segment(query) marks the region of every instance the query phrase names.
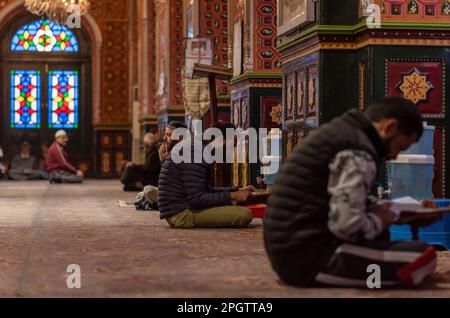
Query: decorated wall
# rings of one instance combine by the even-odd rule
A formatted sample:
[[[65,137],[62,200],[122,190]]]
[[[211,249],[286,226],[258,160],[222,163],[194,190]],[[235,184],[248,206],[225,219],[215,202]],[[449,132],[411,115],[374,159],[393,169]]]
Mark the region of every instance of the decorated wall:
[[[129,12],[128,0],[119,1],[111,0],[94,0],[90,10],[90,14],[100,29],[102,40],[102,46],[99,58],[102,76],[99,91],[92,94],[98,94],[100,99],[100,108],[94,112],[94,124],[99,125],[121,125],[130,123],[129,111],[128,88],[128,42]],[[17,4],[17,9],[13,10],[16,13],[24,11],[23,5],[24,0],[2,0],[0,3],[0,11],[12,5]],[[95,43],[92,43],[92,47],[95,48]],[[96,41],[92,36],[91,41]],[[85,21],[82,26],[86,26]],[[119,87],[123,89],[116,89]]]
[[[155,75],[154,79],[156,96],[155,101],[155,108],[160,130],[165,127],[170,119],[184,121],[184,111],[182,91],[182,73],[184,62],[183,10],[183,0],[170,0],[166,1],[160,0],[155,0],[155,32]]]
[[[204,38],[210,38],[212,41],[212,66],[228,67],[230,62],[228,54],[229,42],[228,31],[229,33],[228,14],[229,4],[230,0],[207,0],[203,1],[199,1],[199,37]],[[230,97],[229,82],[221,80],[216,80],[216,90],[218,98],[218,119],[224,121],[229,121],[230,107]],[[211,124],[211,115],[208,111],[203,118],[203,123],[204,127],[209,127]]]
[[[250,127],[259,128],[280,128],[282,120],[281,67],[281,60],[276,47],[278,42],[277,33],[277,1],[269,0],[253,0],[249,1],[237,1],[229,20],[230,24],[234,24],[233,32],[233,40],[242,42],[241,46],[233,44],[233,72],[234,76],[231,80],[231,120],[235,127],[239,127],[245,130]],[[261,168],[258,164],[235,164],[233,171],[233,185],[238,186],[244,186],[248,184],[255,184]]]
[[[315,17],[307,24],[294,26],[284,35],[278,47],[283,65],[284,156],[288,156],[294,146],[302,141],[309,131],[352,108],[364,111],[373,100],[388,96],[401,96],[413,102],[419,110],[427,123],[436,127],[434,142],[435,167],[433,193],[435,197],[449,196],[447,169],[450,163],[446,156],[449,126],[446,111],[446,97],[448,89],[448,56],[447,52],[449,32],[445,25],[448,21],[448,1],[435,0],[431,1],[408,0],[402,1],[375,1],[381,8],[381,28],[371,28],[364,22],[366,18],[364,13],[369,1],[362,0],[346,6],[347,10],[337,17],[333,17],[328,14],[331,5],[342,6],[345,2],[338,0],[331,3],[323,1],[316,3]],[[386,174],[379,175],[379,183],[386,184]],[[315,25],[315,29],[311,31],[311,25]]]
[[[255,0],[254,3],[253,17],[252,21],[253,23],[254,37],[255,39],[253,43],[253,59],[254,71],[259,72],[281,72],[281,60],[278,51],[276,50],[277,32],[276,8],[277,2],[272,0]]]
[[[90,176],[115,176],[120,172],[119,168],[123,160],[129,158],[129,131],[131,123],[130,90],[131,84],[129,66],[129,49],[130,5],[130,1],[98,0],[93,0],[88,16],[82,18],[82,31],[76,33],[88,35],[81,45],[89,48],[80,61],[80,97],[80,124],[67,131],[72,140],[70,148],[73,153],[72,158],[76,166]],[[24,9],[24,0],[5,0],[0,2],[1,27],[3,36],[15,19],[22,17],[33,17]],[[2,131],[3,137],[15,136],[15,143],[28,139],[34,143],[47,142],[51,141],[51,129],[43,135],[36,131],[27,130],[7,131]],[[14,153],[17,147],[14,143],[7,143],[7,155]],[[105,133],[109,136],[113,136],[110,141],[103,137]],[[86,114],[90,114],[90,118],[83,119]],[[66,63],[63,58],[60,63]],[[7,106],[2,103],[3,109]],[[50,138],[46,137],[48,133]]]
[[[101,116],[95,123],[101,125],[130,125],[129,97],[128,92],[129,77],[128,62],[129,64],[128,49],[129,43],[127,40],[129,32],[129,0],[118,1],[112,0],[93,0],[90,12],[99,26],[102,34],[103,42],[100,59],[101,67],[101,86],[100,90],[101,102]]]

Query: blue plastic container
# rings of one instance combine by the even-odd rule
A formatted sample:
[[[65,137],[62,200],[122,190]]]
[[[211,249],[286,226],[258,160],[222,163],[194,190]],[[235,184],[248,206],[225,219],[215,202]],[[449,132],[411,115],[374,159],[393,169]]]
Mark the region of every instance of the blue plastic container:
[[[413,144],[408,150],[401,152],[401,154],[416,154],[429,155],[433,155],[433,150],[434,138],[435,128],[434,126],[430,126],[424,125],[424,132],[421,138],[418,143]]]
[[[261,159],[263,164],[261,168],[261,174],[264,175],[265,183],[267,185],[274,185],[278,170],[281,165],[282,144],[281,133],[279,130],[272,130],[264,141],[263,146],[264,144],[264,152],[268,155]],[[273,162],[278,161],[278,167],[277,171],[270,171],[269,166],[269,162],[275,163]],[[272,148],[273,145],[276,148]],[[274,143],[272,146],[272,141]]]
[[[264,162],[263,166],[261,168],[261,174],[264,175],[265,183],[267,185],[272,185],[275,183],[275,179],[277,175],[279,167],[281,166],[281,156],[265,156],[262,161]],[[277,167],[278,165],[278,169],[276,171],[272,171]],[[267,162],[268,159],[270,162],[270,164],[265,162]]]
[[[432,190],[434,167],[434,157],[425,155],[405,155],[401,154],[395,161],[391,161],[387,163],[388,171],[388,183],[390,191],[390,196],[392,200],[401,197],[410,196],[416,199],[428,199],[433,197]]]
[[[437,245],[448,250],[450,249],[450,215],[447,213],[441,221],[430,226],[419,230],[419,236],[420,240],[428,243],[433,245]],[[391,237],[392,240],[401,241],[405,240],[408,241],[412,240],[411,230],[409,225],[404,225],[400,226],[396,225],[392,225],[390,229]],[[434,200],[439,208],[444,208],[450,206],[450,199],[437,199]]]

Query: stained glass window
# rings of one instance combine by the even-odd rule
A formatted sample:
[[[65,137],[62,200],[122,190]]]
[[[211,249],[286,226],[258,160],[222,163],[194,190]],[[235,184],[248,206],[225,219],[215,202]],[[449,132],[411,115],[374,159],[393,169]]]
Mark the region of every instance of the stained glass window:
[[[73,32],[68,28],[46,19],[45,20],[41,19],[30,23],[21,27],[15,34],[12,39],[11,46],[11,50],[14,52],[51,52],[56,53],[60,52],[71,53],[78,52],[78,42]]]
[[[11,128],[40,128],[41,112],[40,105],[41,107],[40,88],[40,71],[36,70],[12,70],[11,73],[10,87],[11,93]]]
[[[49,99],[48,122],[50,128],[78,128],[78,104],[79,102],[78,71],[68,70],[54,70],[49,72]]]

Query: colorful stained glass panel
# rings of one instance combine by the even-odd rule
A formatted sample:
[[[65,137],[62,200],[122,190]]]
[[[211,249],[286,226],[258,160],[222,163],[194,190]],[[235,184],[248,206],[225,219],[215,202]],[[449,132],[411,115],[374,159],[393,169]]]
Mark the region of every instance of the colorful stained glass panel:
[[[11,128],[40,128],[41,113],[40,82],[40,71],[36,70],[12,70],[10,77],[10,92],[11,124]]]
[[[36,52],[71,53],[78,52],[78,42],[72,30],[71,30],[65,26],[60,25],[47,19],[41,19],[30,23],[21,27],[15,34],[12,39],[11,46],[11,51],[16,52]]]
[[[78,128],[79,85],[78,81],[79,81],[78,71],[68,70],[54,70],[49,72],[49,105],[48,120],[49,128],[64,128],[69,129],[74,128]]]

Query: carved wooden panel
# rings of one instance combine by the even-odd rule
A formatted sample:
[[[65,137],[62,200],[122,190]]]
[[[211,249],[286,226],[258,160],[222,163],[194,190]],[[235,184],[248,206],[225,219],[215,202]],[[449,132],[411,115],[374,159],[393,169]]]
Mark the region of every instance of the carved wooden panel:
[[[261,121],[261,127],[270,129],[273,128],[280,128],[282,121],[282,101],[281,97],[262,96],[261,99],[261,111],[260,115]]]
[[[119,177],[124,160],[130,160],[131,145],[129,132],[121,131],[107,130],[109,131],[101,131],[97,133],[97,146],[98,144],[96,163],[97,161],[97,168],[96,166],[98,176],[104,178]]]

